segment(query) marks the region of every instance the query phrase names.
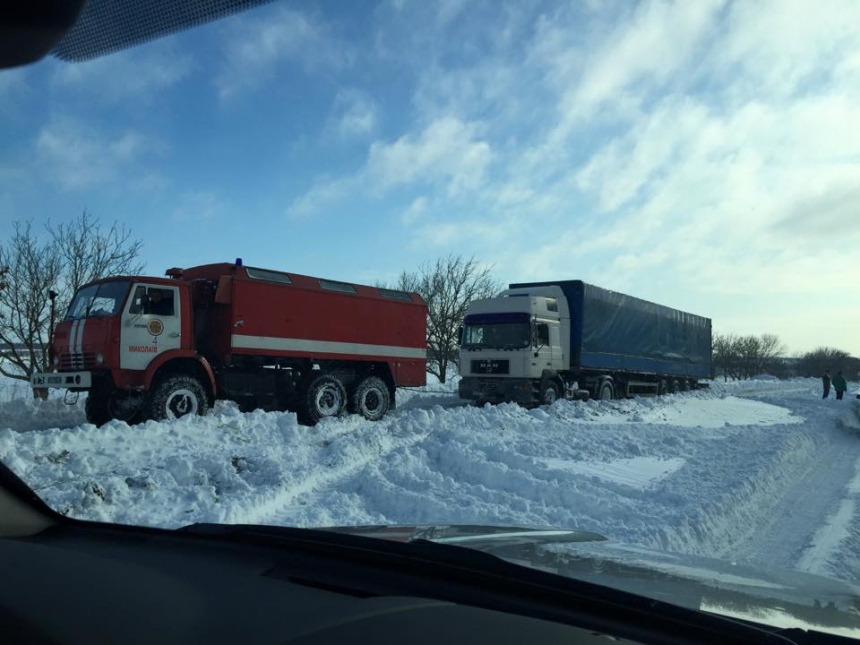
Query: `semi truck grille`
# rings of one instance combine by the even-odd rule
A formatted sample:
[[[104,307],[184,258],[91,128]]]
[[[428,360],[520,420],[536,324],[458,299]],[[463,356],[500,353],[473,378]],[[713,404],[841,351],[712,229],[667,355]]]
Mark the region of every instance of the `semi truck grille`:
[[[77,353],[73,354],[64,354],[60,356],[59,369],[64,371],[71,370],[86,370],[95,368],[96,364],[95,353]]]
[[[509,374],[509,360],[505,359],[477,359],[471,361],[471,370],[472,374]]]

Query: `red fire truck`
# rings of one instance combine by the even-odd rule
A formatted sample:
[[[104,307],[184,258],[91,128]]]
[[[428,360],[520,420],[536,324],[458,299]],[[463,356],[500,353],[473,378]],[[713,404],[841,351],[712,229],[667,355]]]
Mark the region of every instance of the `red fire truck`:
[[[217,398],[236,401],[242,409],[293,410],[308,424],[349,411],[377,421],[395,404],[395,387],[426,384],[426,303],[416,294],[245,266],[239,261],[167,271],[167,278],[119,277],[98,280],[79,288],[65,317],[55,326],[51,346],[55,372],[34,374],[32,386],[87,391],[86,411],[89,422],[100,425],[114,418],[132,422],[205,413]]]

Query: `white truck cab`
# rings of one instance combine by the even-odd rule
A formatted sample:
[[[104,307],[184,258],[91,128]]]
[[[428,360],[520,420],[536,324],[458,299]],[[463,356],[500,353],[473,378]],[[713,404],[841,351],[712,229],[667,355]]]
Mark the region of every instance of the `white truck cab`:
[[[461,376],[460,396],[479,402],[510,400],[522,403],[549,403],[569,393],[562,392],[558,386],[542,388],[542,381],[558,384],[551,376],[564,369],[569,344],[564,340],[570,338],[570,314],[566,300],[559,287],[549,286],[536,289],[507,289],[494,298],[472,301],[464,320],[461,338],[459,367]]]

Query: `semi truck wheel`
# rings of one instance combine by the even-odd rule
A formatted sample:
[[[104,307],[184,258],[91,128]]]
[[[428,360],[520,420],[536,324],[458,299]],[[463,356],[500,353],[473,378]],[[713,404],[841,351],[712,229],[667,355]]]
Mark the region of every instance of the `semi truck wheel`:
[[[671,393],[678,393],[680,390],[680,385],[679,381],[676,379],[671,382],[671,384],[670,389]]]
[[[544,405],[552,405],[560,396],[558,385],[555,382],[549,381],[542,384],[540,392],[540,402]]]
[[[324,418],[341,416],[345,410],[347,397],[345,387],[338,378],[328,374],[321,374],[310,381],[305,389],[303,397],[302,413],[303,421],[312,425]]]
[[[605,401],[612,400],[614,397],[614,389],[612,383],[607,380],[602,382],[599,389],[599,393],[598,399]]]
[[[159,382],[152,394],[149,404],[148,417],[154,420],[176,419],[191,414],[204,415],[208,410],[208,402],[203,388],[197,379],[191,376],[180,374],[175,374],[168,376]]]
[[[380,377],[370,376],[361,381],[353,395],[352,406],[355,412],[372,421],[380,420],[388,411],[390,407],[390,397],[387,385]]]
[[[665,379],[661,379],[658,384],[657,393],[659,397],[668,393],[668,384]]]

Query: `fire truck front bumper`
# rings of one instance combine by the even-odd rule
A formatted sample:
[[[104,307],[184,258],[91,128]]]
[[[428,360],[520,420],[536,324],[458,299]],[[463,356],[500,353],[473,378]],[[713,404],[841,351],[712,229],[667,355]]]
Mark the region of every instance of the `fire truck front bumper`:
[[[56,388],[89,389],[92,385],[92,373],[89,371],[79,371],[75,372],[60,372],[38,373],[33,374],[31,378],[31,386],[35,388]]]

